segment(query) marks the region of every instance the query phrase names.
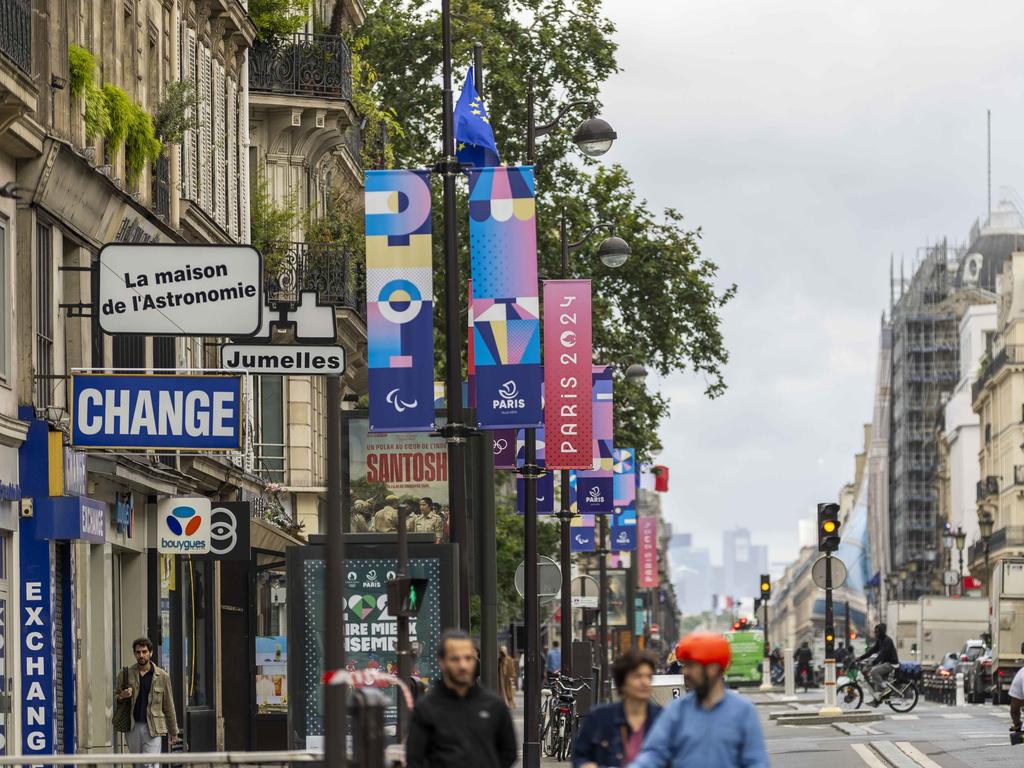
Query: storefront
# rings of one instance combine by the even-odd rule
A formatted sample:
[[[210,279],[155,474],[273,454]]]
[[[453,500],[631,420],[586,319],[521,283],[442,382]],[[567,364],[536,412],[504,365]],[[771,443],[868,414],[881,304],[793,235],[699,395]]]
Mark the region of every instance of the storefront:
[[[8,627],[16,628],[18,623],[10,618],[12,605],[11,584],[16,575],[12,570],[14,561],[12,557],[14,536],[16,531],[22,492],[18,475],[18,448],[0,444],[0,692],[3,702],[12,701],[9,682],[15,675],[14,668],[17,663],[16,644],[9,642]],[[0,755],[16,754],[17,750],[12,742],[16,736],[12,714],[12,706],[0,706]]]

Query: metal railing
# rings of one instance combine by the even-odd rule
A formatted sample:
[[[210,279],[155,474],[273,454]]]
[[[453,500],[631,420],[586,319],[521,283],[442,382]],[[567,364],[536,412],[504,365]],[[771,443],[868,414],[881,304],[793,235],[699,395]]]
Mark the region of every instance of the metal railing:
[[[354,309],[364,321],[366,317],[365,294],[365,267],[361,258],[339,246],[331,244],[293,242],[285,244],[286,248],[272,272],[267,274],[266,289],[268,299],[272,301],[297,301],[301,291],[318,291],[321,302]]]
[[[251,91],[343,99],[352,100],[352,84],[351,51],[340,36],[317,34],[296,34],[292,39],[281,41],[258,41],[249,51],[249,86]]]
[[[152,178],[152,206],[157,215],[165,219],[169,216],[170,208],[170,193],[171,189],[170,178],[170,165],[168,157],[165,153],[161,153],[154,164]]]
[[[988,382],[1007,364],[1024,364],[1024,345],[1008,345],[1000,349],[982,369],[976,381],[972,386],[972,400],[976,400]]]
[[[32,44],[32,13],[30,0],[0,0],[0,51],[4,54],[20,69],[27,75],[31,75]]]
[[[999,493],[999,477],[990,475],[977,482],[976,490],[977,494],[977,500],[980,501],[991,496],[997,496]]]
[[[357,125],[352,125],[346,131],[344,135],[344,142],[354,162],[362,169],[363,132]]]

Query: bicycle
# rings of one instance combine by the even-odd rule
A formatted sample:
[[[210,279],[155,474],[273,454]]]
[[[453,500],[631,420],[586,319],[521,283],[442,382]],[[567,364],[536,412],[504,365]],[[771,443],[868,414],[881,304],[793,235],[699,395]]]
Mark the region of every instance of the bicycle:
[[[576,713],[576,694],[585,688],[589,690],[589,686],[584,682],[563,676],[552,681],[550,695],[545,702],[542,721],[541,742],[543,751],[546,756],[555,758],[560,761],[568,759],[572,752],[573,743],[577,733],[580,716]]]
[[[897,713],[907,713],[915,708],[919,698],[919,691],[916,683],[911,677],[902,677],[897,667],[885,682],[885,688],[879,697],[869,680],[865,677],[858,662],[851,662],[845,675],[837,681],[837,704],[840,708],[850,710],[858,709],[863,705],[864,691],[861,682],[873,694]]]

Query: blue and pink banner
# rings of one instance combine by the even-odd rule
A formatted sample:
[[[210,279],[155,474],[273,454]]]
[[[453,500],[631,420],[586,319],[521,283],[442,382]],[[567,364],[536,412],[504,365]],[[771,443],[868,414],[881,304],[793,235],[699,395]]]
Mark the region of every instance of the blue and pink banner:
[[[413,432],[434,430],[434,380],[431,221],[431,200],[428,171],[372,170],[365,173],[365,202],[369,412],[369,431],[374,432]]]
[[[631,551],[636,549],[637,541],[637,519],[636,512],[637,470],[634,449],[618,449],[614,449],[614,491],[615,515],[611,521],[611,540],[609,548],[614,551]]]
[[[596,551],[596,517],[592,514],[579,514],[577,498],[577,473],[570,470],[569,494],[570,492],[569,508],[573,513],[571,520],[571,551],[587,552]]]
[[[578,512],[582,514],[599,514],[612,513],[615,507],[613,476],[614,472],[613,433],[614,428],[612,390],[612,371],[609,365],[593,365],[592,370],[592,423],[593,469],[576,473],[578,486],[581,490],[579,496]]]
[[[506,427],[538,427],[542,425],[542,404],[541,331],[539,309],[533,167],[494,167],[469,170],[470,249],[473,286],[473,339],[478,427],[482,429],[498,429]]]
[[[549,471],[536,480],[535,493],[538,514],[554,514],[554,474]],[[536,433],[536,464],[542,468],[546,466],[546,456],[545,433],[543,428],[537,428]],[[517,513],[521,515],[525,513],[525,479],[521,475],[516,480],[517,494]],[[518,430],[517,442],[516,465],[521,468],[525,463],[525,430]]]

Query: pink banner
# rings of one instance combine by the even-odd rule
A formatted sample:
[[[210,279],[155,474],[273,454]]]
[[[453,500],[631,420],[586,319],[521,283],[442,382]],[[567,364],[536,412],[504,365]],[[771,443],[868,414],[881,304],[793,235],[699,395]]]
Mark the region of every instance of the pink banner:
[[[655,588],[659,586],[657,552],[657,519],[653,517],[639,517],[638,522],[638,588]]]
[[[591,280],[550,280],[544,282],[544,349],[546,465],[548,469],[593,469],[592,416],[592,355]]]

